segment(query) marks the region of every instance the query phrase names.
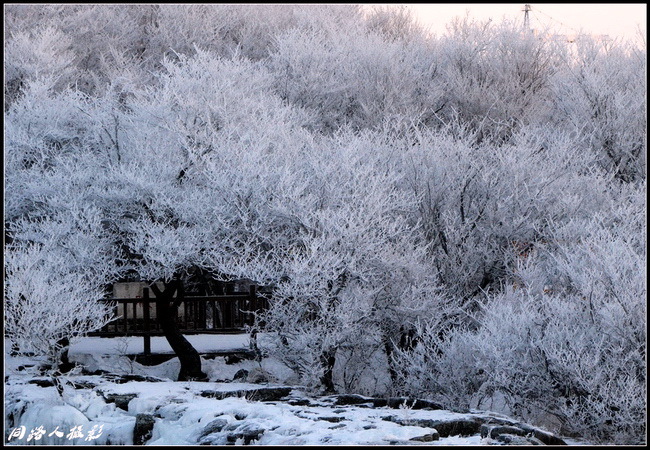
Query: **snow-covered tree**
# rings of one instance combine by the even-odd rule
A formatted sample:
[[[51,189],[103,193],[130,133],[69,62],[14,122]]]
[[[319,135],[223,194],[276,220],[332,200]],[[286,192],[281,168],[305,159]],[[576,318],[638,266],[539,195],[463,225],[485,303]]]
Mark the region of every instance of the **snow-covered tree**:
[[[218,281],[246,278],[270,288],[269,310],[257,318],[270,337],[265,344],[314,389],[435,396],[451,406],[480,404],[480,398],[500,395],[518,416],[534,414],[520,405],[550,409],[567,430],[604,441],[629,442],[641,432],[642,397],[629,394],[643,387],[645,296],[645,222],[645,48],[583,40],[573,46],[523,32],[512,23],[492,24],[460,19],[442,37],[429,36],[404,10],[353,5],[8,5],[5,29],[5,228],[7,333],[22,346],[52,356],[66,340],[101,326],[105,317],[98,301],[113,282],[127,279],[151,282],[166,335],[181,359],[181,379],[203,378],[198,354],[178,331],[173,319],[186,283],[197,273]],[[32,334],[36,316],[50,312],[43,340]],[[71,308],[85,318],[69,319]]]
[[[69,208],[61,207],[58,213],[45,218],[25,219],[12,223],[8,231],[11,242],[5,248],[5,331],[8,338],[19,351],[46,357],[49,362],[62,370],[68,370],[67,350],[72,340],[89,332],[98,330],[113,319],[110,306],[99,301],[107,296],[106,285],[115,275],[111,244],[103,236],[100,212],[91,206],[77,204],[73,203]]]
[[[580,145],[585,153],[591,153],[595,156],[597,165],[623,182],[635,182],[646,179],[647,127],[647,81],[645,76],[647,65],[645,50],[626,42],[601,42],[587,36],[581,36],[576,42],[576,47],[553,81],[554,116],[553,123],[581,137]]]
[[[523,31],[518,24],[507,22],[497,23],[476,21],[468,16],[454,20],[448,27],[447,33],[441,37],[440,47],[441,71],[445,88],[444,109],[440,111],[441,119],[448,124],[457,124],[474,132],[476,142],[506,142],[522,126],[547,117],[548,112],[545,108],[545,100],[548,95],[549,79],[563,58],[564,49],[548,39],[539,39],[531,33]]]
[[[253,199],[245,211],[247,220],[252,222],[248,230],[264,230],[262,247],[252,259],[249,254],[242,254],[242,274],[252,278],[260,265],[266,265],[267,283],[274,287],[270,310],[264,318],[268,330],[277,333],[277,350],[308,384],[322,384],[325,389],[335,391],[334,379],[341,374],[334,373],[335,362],[356,348],[391,351],[394,340],[399,340],[399,328],[418,314],[428,314],[438,306],[437,285],[426,257],[425,246],[418,246],[420,229],[410,222],[415,199],[406,191],[399,191],[399,176],[376,150],[380,144],[369,139],[346,134],[324,142],[317,152],[301,155],[300,159],[284,159],[287,168],[273,184],[266,184],[266,177],[254,178],[267,192],[261,205]],[[245,240],[237,236],[232,245]],[[236,255],[227,255],[224,265]]]
[[[645,326],[647,286],[643,269],[645,265],[645,240],[638,240],[646,203],[640,193],[632,194],[626,188],[627,198],[608,215],[569,223],[553,229],[554,240],[533,251],[518,263],[519,283],[508,287],[500,293],[486,294],[473,318],[476,324],[441,335],[439,329],[422,321],[419,328],[420,344],[413,350],[396,352],[402,389],[422,395],[430,394],[447,405],[490,405],[486,401],[499,395],[503,398],[505,411],[530,420],[539,420],[540,414],[555,418],[562,434],[576,434],[600,442],[616,442],[639,443],[645,432],[646,333]]]

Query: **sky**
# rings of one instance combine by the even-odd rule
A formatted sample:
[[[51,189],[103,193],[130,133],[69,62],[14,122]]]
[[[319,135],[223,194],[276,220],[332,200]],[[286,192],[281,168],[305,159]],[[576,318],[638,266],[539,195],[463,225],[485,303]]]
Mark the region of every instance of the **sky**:
[[[590,34],[601,35],[607,35],[611,38],[638,39],[637,31],[639,26],[645,36],[647,28],[646,24],[647,4],[540,4],[530,3],[531,10],[529,14],[531,29],[541,29],[550,24],[557,34],[573,35],[581,30]],[[471,17],[481,20],[486,20],[490,18],[499,23],[504,18],[520,21],[523,26],[524,12],[524,3],[494,4],[480,4],[457,3],[453,4],[405,4],[413,11],[420,22],[431,27],[431,31],[438,35],[445,33],[445,27],[454,17],[463,16],[468,10]]]

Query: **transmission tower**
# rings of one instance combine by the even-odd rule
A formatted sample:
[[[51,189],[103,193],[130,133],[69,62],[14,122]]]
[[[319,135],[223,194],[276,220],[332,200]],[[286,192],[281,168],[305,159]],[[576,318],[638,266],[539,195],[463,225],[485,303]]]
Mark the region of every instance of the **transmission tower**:
[[[530,31],[530,21],[529,12],[531,11],[531,7],[530,4],[525,4],[523,9],[524,13],[524,30],[526,31]]]

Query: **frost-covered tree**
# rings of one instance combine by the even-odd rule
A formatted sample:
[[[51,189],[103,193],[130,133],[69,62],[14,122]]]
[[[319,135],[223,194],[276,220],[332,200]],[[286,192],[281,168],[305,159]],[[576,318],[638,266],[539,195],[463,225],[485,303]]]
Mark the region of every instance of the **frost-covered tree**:
[[[294,368],[301,382],[318,390],[433,396],[451,406],[477,406],[500,396],[509,413],[530,418],[547,408],[565,430],[605,442],[629,442],[642,433],[643,396],[629,394],[644,387],[644,281],[645,247],[645,48],[583,40],[571,45],[521,31],[519,26],[458,19],[442,37],[430,36],[404,10],[353,5],[8,5],[5,27],[5,158],[6,298],[12,337],[30,343],[34,316],[27,309],[66,315],[59,296],[89,290],[88,304],[76,305],[88,320],[51,325],[39,352],[53,355],[63,336],[71,338],[103,323],[93,308],[111,282],[128,279],[151,283],[167,336],[181,359],[181,379],[202,378],[200,359],[172,321],[186,284],[197,272],[215,281],[247,278],[268,288],[270,309],[257,321],[268,332],[267,349]]]
[[[462,127],[468,127],[475,135],[476,142],[507,142],[520,127],[546,117],[545,99],[548,95],[549,79],[562,59],[564,49],[548,39],[539,39],[531,33],[524,32],[517,24],[507,22],[497,23],[476,21],[467,16],[455,19],[448,27],[447,33],[442,36],[439,51],[445,88],[445,109],[439,112],[442,120],[449,125],[457,123]]]
[[[257,251],[256,257],[242,263],[242,274],[252,277],[262,264],[269,284],[274,287],[270,310],[265,316],[266,328],[277,336],[275,343],[278,353],[309,384],[322,385],[326,390],[335,391],[335,381],[341,374],[335,372],[336,360],[348,357],[353,350],[391,352],[394,341],[400,339],[399,328],[419,313],[425,315],[442,304],[436,293],[437,284],[427,260],[425,248],[418,245],[420,229],[409,222],[415,199],[408,192],[399,190],[400,177],[381,158],[376,146],[380,144],[367,138],[344,135],[319,145],[319,152],[301,155],[300,160],[285,160],[288,169],[272,184],[267,184],[268,176],[254,179],[266,192],[261,204],[251,197],[246,212],[250,231],[264,231],[262,249]]]
[[[76,338],[99,329],[112,320],[112,312],[108,305],[99,301],[107,296],[106,285],[115,275],[115,269],[110,242],[103,237],[100,211],[90,206],[77,204],[74,198],[67,208],[62,204],[56,214],[43,218],[23,219],[11,224],[8,232],[10,241],[5,248],[5,332],[14,347],[21,351],[45,357],[49,363],[55,365],[62,371],[70,369],[67,357],[68,346]]]
[[[286,358],[308,382],[324,383],[327,389],[334,390],[332,371],[338,351],[354,345],[360,331],[371,326],[378,337],[373,345],[389,346],[397,333],[386,321],[394,299],[403,297],[405,308],[427,309],[417,303],[435,288],[422,252],[417,246],[418,228],[409,223],[412,200],[408,192],[399,190],[400,177],[382,157],[372,139],[348,135],[315,140],[299,126],[307,120],[302,111],[282,105],[281,99],[264,93],[272,80],[261,65],[244,61],[228,61],[200,51],[196,57],[166,64],[168,72],[155,96],[135,106],[148,121],[153,117],[181,142],[185,159],[179,186],[193,191],[193,221],[201,220],[201,233],[191,239],[195,254],[203,252],[202,265],[217,274],[245,277],[274,287],[271,310],[265,318],[267,329],[277,333]],[[158,242],[148,247],[147,242],[160,232],[143,231],[133,248],[155,251],[164,247]],[[419,279],[417,289],[396,277],[397,272],[411,280]],[[187,229],[181,227],[167,235],[180,237]],[[299,311],[306,314],[304,322],[294,320]],[[303,345],[310,334],[316,340],[308,346]],[[169,259],[157,271],[173,265]],[[399,313],[391,320],[400,323]]]
[[[504,400],[500,407],[512,414],[534,421],[542,419],[559,427],[558,432],[583,436],[595,441],[638,443],[645,432],[645,374],[646,335],[645,324],[647,287],[643,268],[645,264],[645,240],[637,238],[642,227],[645,203],[641,193],[634,194],[626,187],[623,203],[613,208],[610,214],[553,227],[554,240],[534,250],[518,263],[518,283],[508,287],[500,293],[486,294],[473,318],[478,325],[454,330],[442,337],[437,328],[423,322],[419,326],[420,343],[413,351],[399,351],[396,355],[402,388],[408,392],[432,395],[448,405],[487,405],[498,395]]]
[[[597,165],[623,182],[635,182],[646,179],[647,95],[647,81],[645,77],[647,66],[645,50],[627,42],[616,41],[604,43],[583,35],[576,42],[576,47],[553,81],[554,123],[581,137],[579,144],[585,151],[595,155]]]
[[[387,126],[391,129],[401,131],[422,124],[431,125],[437,121],[435,115],[442,106],[442,84],[439,80],[440,68],[434,43],[425,39],[421,30],[413,19],[400,13],[377,10],[369,14],[368,24],[360,20],[345,24],[345,30],[338,24],[328,26],[291,28],[280,34],[267,63],[274,74],[276,91],[291,104],[297,105],[315,113],[309,126],[318,132],[335,133],[342,125],[357,129],[381,129]],[[393,37],[394,32],[400,35],[399,39]]]
[[[103,211],[91,198],[89,189],[98,175],[96,163],[104,160],[95,152],[101,141],[91,120],[80,109],[88,107],[83,95],[68,91],[53,93],[50,77],[28,83],[23,96],[12,104],[5,116],[5,168],[5,212],[6,300],[8,324],[7,331],[19,348],[53,358],[56,351],[64,350],[72,338],[101,327],[108,315],[107,308],[97,301],[107,295],[106,287],[120,272],[120,251],[105,231]],[[41,330],[37,325],[39,315],[48,326]]]

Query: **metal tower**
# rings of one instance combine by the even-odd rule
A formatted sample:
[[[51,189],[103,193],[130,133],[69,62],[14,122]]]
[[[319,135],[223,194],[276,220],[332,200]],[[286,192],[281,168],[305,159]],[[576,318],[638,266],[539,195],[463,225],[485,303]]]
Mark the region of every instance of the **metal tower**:
[[[530,4],[525,4],[523,9],[524,13],[524,28],[526,31],[530,31],[530,23],[529,12],[531,11],[531,7]]]

